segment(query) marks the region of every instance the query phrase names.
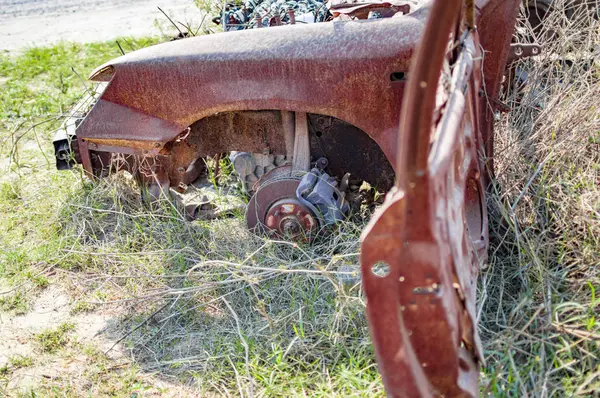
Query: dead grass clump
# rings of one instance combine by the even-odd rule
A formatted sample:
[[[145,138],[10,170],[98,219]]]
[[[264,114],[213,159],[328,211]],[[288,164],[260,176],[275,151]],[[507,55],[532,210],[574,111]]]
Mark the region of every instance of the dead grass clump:
[[[339,225],[339,232],[310,245],[271,240],[247,232],[243,216],[191,223],[167,200],[151,211],[140,203],[138,190],[121,174],[101,181],[84,194],[74,196],[64,205],[62,233],[74,242],[68,261],[71,267],[62,267],[60,271],[70,282],[75,299],[102,312],[116,307],[121,315],[106,331],[110,340],[123,344],[142,370],[190,383],[207,393],[230,393],[242,395],[295,395],[307,391],[319,391],[324,394],[363,395],[382,394],[382,385],[374,363],[358,276],[359,237],[362,226],[350,223]]]
[[[493,185],[494,194],[489,196],[491,254],[489,268],[482,272],[480,291],[480,329],[485,342],[488,361],[483,384],[484,391],[496,395],[541,396],[590,395],[600,390],[600,357],[597,289],[600,285],[600,150],[600,68],[598,64],[600,45],[600,23],[581,9],[568,19],[561,2],[555,2],[559,9],[551,13],[536,37],[545,47],[540,57],[519,62],[517,74],[528,77],[526,84],[509,90],[505,100],[513,110],[501,117],[497,127],[495,161],[497,179]],[[531,28],[524,23],[519,30],[523,41],[531,37]]]

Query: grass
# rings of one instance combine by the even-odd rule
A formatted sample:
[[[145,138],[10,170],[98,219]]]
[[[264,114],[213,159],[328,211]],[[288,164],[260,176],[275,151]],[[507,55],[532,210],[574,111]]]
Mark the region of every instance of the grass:
[[[71,43],[62,43],[51,47],[31,48],[16,56],[8,53],[0,54],[0,77],[3,89],[0,93],[0,115],[2,131],[7,132],[24,120],[52,115],[67,113],[73,102],[81,93],[89,73],[95,68],[105,62],[120,55],[120,51],[114,41],[85,44]],[[140,39],[126,38],[118,40],[127,52],[159,42],[157,38],[144,38]]]
[[[125,176],[114,176],[93,186],[78,173],[59,173],[52,168],[50,144],[52,123],[29,133],[16,143],[16,153],[1,184],[0,217],[0,275],[15,291],[0,297],[18,297],[25,309],[46,286],[69,286],[73,315],[116,310],[116,328],[105,333],[112,342],[124,338],[124,349],[133,360],[127,367],[131,372],[111,368],[109,358],[114,352],[97,352],[93,362],[86,365],[83,384],[69,380],[44,380],[33,393],[45,396],[68,390],[67,395],[80,396],[87,384],[107,393],[125,384],[134,390],[134,379],[151,389],[166,381],[194,387],[195,392],[212,395],[229,391],[233,394],[299,395],[305,392],[318,395],[381,396],[383,392],[370,345],[359,286],[348,287],[335,277],[339,266],[357,264],[360,226],[344,224],[337,239],[311,247],[265,240],[246,232],[242,213],[231,219],[191,223],[168,204],[152,212],[140,204],[138,190]],[[56,84],[58,75],[30,72],[26,82],[30,87],[57,87],[54,94],[61,99],[48,101],[54,108],[45,107],[46,97],[26,92],[19,103],[28,103],[28,112],[3,113],[4,156],[14,155],[14,127],[44,118],[47,112],[62,113],[78,96],[78,77],[71,75],[73,85],[63,93]],[[81,351],[68,332],[59,328],[37,334],[35,338],[44,355],[65,356],[70,351]],[[73,62],[82,75],[117,52],[108,42],[102,58],[89,60],[76,51],[53,61],[53,68],[68,72]],[[3,70],[4,86],[21,85],[16,68],[27,68],[32,55],[28,54],[3,60],[13,64]],[[64,44],[54,49],[35,49],[35,53],[64,54],[71,45]],[[99,377],[99,366],[109,369],[105,377]],[[157,374],[159,380],[146,378],[147,374]]]
[[[18,366],[9,361],[4,374],[20,367],[51,366],[52,358],[81,359],[80,372],[44,379],[26,393],[35,396],[130,395],[137,394],[312,396],[383,396],[383,389],[371,348],[360,284],[348,284],[347,272],[357,269],[361,225],[343,223],[332,237],[310,246],[267,240],[246,231],[241,213],[229,219],[189,222],[168,202],[151,212],[140,203],[138,190],[129,178],[119,174],[92,185],[78,172],[56,172],[52,160],[51,136],[58,119],[31,129],[26,128],[48,117],[63,114],[77,98],[84,84],[71,67],[84,77],[97,65],[119,54],[114,42],[84,45],[64,43],[54,47],[31,49],[18,56],[0,55],[0,205],[0,277],[7,288],[0,288],[0,310],[11,314],[26,312],[39,293],[50,287],[61,287],[71,298],[70,312],[72,319],[90,314],[110,314],[111,323],[101,333],[111,344],[101,349],[78,342],[74,325],[67,323],[33,335],[40,357],[31,358],[33,364]],[[519,67],[530,74],[528,84],[521,91],[508,91],[504,100],[513,110],[498,117],[495,162],[497,177],[488,194],[490,221],[490,264],[480,273],[478,313],[486,360],[480,376],[482,396],[591,396],[600,390],[600,272],[597,267],[600,259],[600,110],[597,101],[600,91],[598,67],[582,61],[586,54],[572,50],[576,37],[580,49],[598,47],[598,23],[587,26],[556,13],[548,22],[562,37],[547,42],[544,56],[521,61]],[[153,44],[154,40],[129,40],[133,47]],[[559,59],[576,57],[572,65]]]
[[[9,358],[8,362],[0,367],[0,377],[7,374],[11,371],[22,368],[26,368],[31,366],[34,364],[34,360],[28,356],[13,356]]]
[[[4,312],[13,312],[17,315],[23,314],[27,312],[28,308],[27,301],[24,296],[23,292],[19,291],[12,294],[7,294],[3,296],[0,296],[0,309]]]
[[[595,396],[600,389],[600,329],[597,290],[600,285],[600,244],[600,152],[597,144],[600,131],[600,109],[597,98],[600,93],[600,68],[589,59],[598,59],[600,24],[585,17],[566,20],[563,13],[554,13],[549,17],[539,38],[544,44],[544,54],[538,58],[521,61],[519,67],[529,74],[527,87],[513,91],[504,99],[512,110],[501,117],[497,125],[496,154],[496,179],[489,199],[491,248],[489,267],[482,272],[480,287],[480,327],[488,359],[483,378],[484,392],[492,396]],[[559,32],[559,37],[544,39],[547,29]],[[524,28],[520,40],[527,40],[529,33]]]
[[[75,325],[72,323],[63,323],[56,328],[46,330],[34,336],[42,351],[48,353],[52,353],[66,346],[70,341],[69,333],[75,329]]]

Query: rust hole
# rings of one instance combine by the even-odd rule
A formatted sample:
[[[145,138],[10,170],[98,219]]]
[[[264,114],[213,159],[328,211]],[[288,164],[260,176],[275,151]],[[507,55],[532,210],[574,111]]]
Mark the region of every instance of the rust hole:
[[[316,131],[315,134],[317,137],[320,137],[324,134],[320,131]]]
[[[392,81],[405,81],[406,79],[406,73],[404,72],[393,72],[392,74],[391,72],[390,79]]]
[[[382,278],[384,278],[388,276],[390,272],[390,267],[387,263],[382,261],[377,261],[371,268],[372,273],[376,276]]]

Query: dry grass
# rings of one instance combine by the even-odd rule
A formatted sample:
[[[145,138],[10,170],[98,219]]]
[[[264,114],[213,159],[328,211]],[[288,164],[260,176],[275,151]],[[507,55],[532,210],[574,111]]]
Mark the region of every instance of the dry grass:
[[[545,46],[543,56],[520,62],[519,67],[529,75],[527,85],[508,94],[505,100],[513,110],[501,117],[497,125],[495,164],[497,178],[489,199],[491,248],[489,267],[481,273],[480,293],[480,329],[485,345],[488,363],[483,381],[484,391],[499,396],[590,396],[600,392],[600,333],[597,289],[600,285],[600,150],[600,70],[598,65],[600,50],[600,24],[581,13],[579,18],[567,19],[560,11],[550,15],[537,39]],[[521,40],[525,41],[530,33],[524,25]],[[546,34],[550,29],[558,34]]]
[[[114,181],[106,181],[95,187],[85,198],[85,205],[70,206],[72,222],[64,226],[69,235],[88,237],[83,245],[73,248],[71,253],[88,257],[86,268],[63,271],[80,294],[79,299],[95,306],[117,306],[123,314],[121,333],[129,352],[144,371],[159,372],[163,377],[192,382],[206,393],[230,392],[236,395],[298,395],[304,391],[371,396],[381,394],[381,386],[373,361],[357,274],[360,225],[342,224],[338,234],[309,246],[269,240],[248,233],[242,217],[208,222],[188,223],[168,204],[151,214],[138,203],[136,190],[126,191],[127,184],[121,181],[119,189],[114,192]]]

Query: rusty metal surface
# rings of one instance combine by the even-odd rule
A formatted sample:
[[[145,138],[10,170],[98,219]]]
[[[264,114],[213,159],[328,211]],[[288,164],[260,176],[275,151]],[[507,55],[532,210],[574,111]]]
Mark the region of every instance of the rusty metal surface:
[[[476,328],[475,303],[477,272],[487,257],[487,217],[485,209],[483,165],[480,160],[485,151],[483,133],[489,140],[493,137],[488,112],[479,97],[483,84],[483,52],[489,49],[480,45],[478,28],[462,33],[472,21],[461,22],[462,0],[445,0],[434,3],[423,39],[412,65],[400,123],[398,146],[397,184],[363,233],[361,251],[363,282],[367,299],[367,313],[379,366],[388,395],[398,397],[438,396],[455,397],[476,397],[478,393],[477,377],[483,358]],[[491,74],[484,77],[494,88],[501,78],[516,16],[506,8],[509,1],[492,0],[479,2],[477,25],[483,27],[483,17],[491,18],[492,10],[497,13],[492,27],[501,22],[505,26],[494,33],[499,36],[490,41],[491,32],[485,37],[492,51],[485,59],[491,58]],[[444,63],[447,55],[453,65],[449,88],[439,90]],[[458,43],[458,54],[446,55],[449,42]],[[445,102],[439,120],[433,117],[440,98]],[[440,97],[440,90],[449,92]]]
[[[480,14],[477,21],[480,44],[485,50],[485,61],[483,65],[483,72],[484,78],[481,95],[479,97],[481,111],[478,116],[482,140],[485,147],[486,162],[486,173],[493,174],[494,141],[493,136],[494,117],[497,110],[492,105],[499,97],[502,78],[510,52],[510,46],[519,10],[520,0],[479,0],[477,4]]]
[[[296,199],[296,192],[300,179],[288,177],[265,181],[257,190],[256,194],[250,200],[247,210],[247,225],[250,230],[255,230],[267,227],[266,231],[270,236],[289,239],[308,238],[319,229],[319,223],[315,214]]]
[[[386,192],[393,186],[395,179],[394,170],[384,154],[375,142],[366,134],[356,127],[337,119],[325,116],[315,115],[309,115],[309,129],[311,154],[313,159],[326,158],[328,162],[325,171],[331,175],[342,176],[347,172],[368,182],[381,192]]]
[[[411,5],[403,1],[395,1],[390,2],[377,2],[345,3],[329,9],[334,17],[337,17],[341,14],[350,16],[359,19],[367,19],[370,12],[374,11],[379,13],[383,17],[390,17],[398,13],[407,14],[411,11]]]
[[[235,151],[255,153],[268,153],[278,155],[286,155],[286,151],[281,113],[277,111],[246,111],[244,112],[228,112],[204,118],[191,125],[191,131],[189,137],[181,143],[173,146],[172,150],[175,154],[185,145],[193,146],[198,156],[209,156],[226,151]]]
[[[513,43],[510,47],[510,51],[507,63],[509,64],[518,60],[524,58],[540,55],[543,48],[538,44],[533,44]]]
[[[294,239],[301,235],[315,233],[318,227],[318,222],[314,214],[307,208],[297,200],[293,199],[282,199],[272,205],[267,213],[264,221],[266,226],[272,230],[277,231],[278,235],[287,239]]]
[[[366,132],[382,150],[392,166],[396,165],[396,133],[405,82],[405,76],[428,10],[428,3],[408,16],[357,22],[336,22],[227,33],[199,37],[162,44],[128,54],[99,67],[91,76],[95,79],[110,81],[101,98],[77,130],[78,138],[94,143],[93,150],[152,156],[165,153],[164,146],[175,140],[187,127],[204,123],[202,119],[227,111],[282,109],[334,116]],[[483,21],[482,43],[486,49],[486,70],[493,72],[502,65],[508,55],[503,41],[496,38],[496,33],[511,30],[502,23],[510,7],[498,2],[480,0],[477,4]],[[231,150],[227,145],[236,142],[231,126],[226,126],[226,138],[213,131],[211,137],[219,135],[218,140],[222,145],[214,145],[206,138],[201,149],[205,153]],[[286,139],[280,134],[272,136],[268,143],[278,154]],[[492,101],[497,95],[498,79],[486,81],[486,89]],[[484,125],[484,140],[492,147],[491,126]],[[484,121],[491,125],[494,116],[492,111],[484,115]]]
[[[203,36],[161,44],[128,54],[100,67],[99,71],[112,66],[115,72],[101,99],[77,130],[78,136],[91,140],[98,138],[119,138],[127,146],[137,147],[140,141],[160,142],[164,145],[197,121],[220,112],[278,109],[334,116],[363,130],[377,142],[391,163],[395,164],[396,132],[405,81],[391,81],[392,73],[406,73],[426,15],[425,8],[403,17],[355,22],[337,22],[303,25],[292,25]],[[164,125],[155,124],[155,120],[161,120]],[[98,78],[107,79],[106,73]]]
[[[166,134],[171,137],[170,141],[178,136],[184,129],[165,119],[158,118],[128,106],[123,106],[104,99],[106,91],[77,129],[77,137],[92,142],[98,141],[99,149],[110,150],[110,148],[103,148],[99,146],[104,142],[118,143],[115,147],[124,148],[130,148],[134,152],[141,154],[152,148],[159,149],[165,142],[163,138]],[[87,133],[90,128],[91,132]]]
[[[96,145],[92,150],[106,151],[150,156],[165,152],[164,148],[190,126],[197,126],[214,120],[201,120],[219,113],[274,109],[289,110],[333,116],[366,132],[382,150],[392,166],[396,165],[396,131],[405,83],[405,76],[428,10],[426,5],[407,16],[359,22],[336,22],[227,33],[199,37],[162,44],[128,54],[100,67],[92,74],[92,78],[110,81],[101,98],[77,130],[78,137]],[[496,33],[510,30],[496,19],[503,20],[510,8],[497,2],[480,0],[477,4],[483,19],[482,42],[486,48],[486,70],[493,71],[501,66],[508,55],[503,42],[496,39]],[[199,149],[205,154],[231,150],[228,144],[237,143],[237,134],[231,126],[223,125],[224,131],[203,132],[218,140],[200,138],[203,144]],[[270,136],[268,146],[277,154],[285,144],[284,134]],[[486,88],[491,99],[497,95],[497,80],[486,81]],[[484,140],[492,147],[491,126],[484,125]],[[491,125],[494,116],[492,111],[484,115],[484,121]]]

